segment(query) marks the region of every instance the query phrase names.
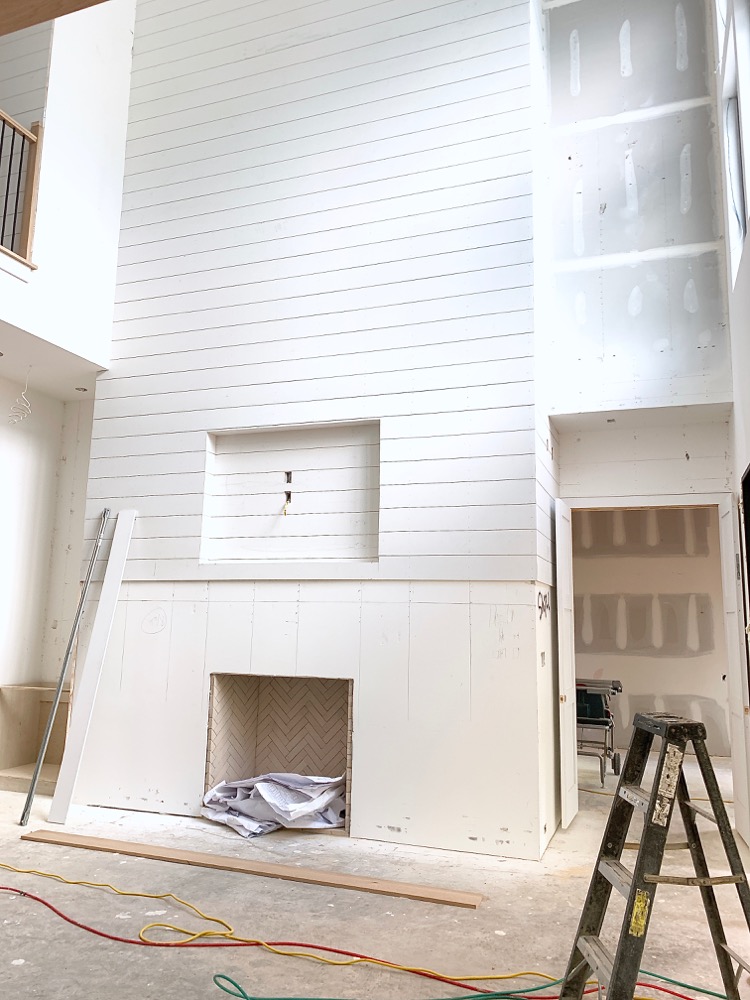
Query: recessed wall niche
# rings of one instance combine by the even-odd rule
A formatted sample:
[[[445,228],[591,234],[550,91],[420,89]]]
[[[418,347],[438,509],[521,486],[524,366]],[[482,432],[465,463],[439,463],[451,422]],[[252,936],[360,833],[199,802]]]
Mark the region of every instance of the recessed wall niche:
[[[256,560],[376,560],[378,556],[380,434],[378,422],[214,433],[208,434],[200,561],[207,562],[244,562]]]

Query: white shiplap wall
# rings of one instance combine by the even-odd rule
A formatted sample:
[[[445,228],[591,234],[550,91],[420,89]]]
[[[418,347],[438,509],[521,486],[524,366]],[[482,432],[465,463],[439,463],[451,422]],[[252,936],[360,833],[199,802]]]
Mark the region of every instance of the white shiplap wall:
[[[206,432],[379,420],[381,429],[379,562],[361,566],[360,577],[518,580],[535,578],[537,563],[536,445],[533,401],[529,5],[516,0],[347,2],[332,0],[300,7],[291,0],[232,5],[145,0],[138,3],[112,367],[98,383],[88,497],[89,537],[102,505],[140,510],[127,573],[130,580],[319,575],[310,565],[199,566]]]
[[[52,29],[52,22],[45,23],[0,37],[0,109],[27,128],[35,121],[42,121],[46,99]]]

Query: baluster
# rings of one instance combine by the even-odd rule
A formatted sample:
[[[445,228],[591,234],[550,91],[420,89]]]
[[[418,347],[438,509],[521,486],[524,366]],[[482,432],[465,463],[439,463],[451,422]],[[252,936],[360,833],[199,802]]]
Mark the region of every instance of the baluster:
[[[16,130],[11,127],[11,140],[5,195],[3,206],[3,214],[2,227],[0,231],[0,244],[5,245],[5,234],[8,210],[9,203],[10,187],[16,135]]]
[[[18,174],[16,186],[14,210],[13,215],[13,224],[10,249],[16,253],[16,237],[18,218],[18,213],[21,187],[23,176],[23,167],[25,150],[29,143],[28,139],[22,135],[21,138],[21,144],[18,167]]]

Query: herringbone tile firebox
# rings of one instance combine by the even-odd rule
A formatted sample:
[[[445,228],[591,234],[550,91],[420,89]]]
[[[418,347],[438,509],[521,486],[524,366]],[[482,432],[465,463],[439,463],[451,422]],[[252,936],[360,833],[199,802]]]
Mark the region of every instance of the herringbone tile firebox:
[[[205,785],[207,790],[223,780],[232,781],[272,772],[292,772],[307,775],[337,776],[346,773],[347,823],[348,830],[351,774],[352,716],[352,680],[341,679],[224,674],[211,674]]]

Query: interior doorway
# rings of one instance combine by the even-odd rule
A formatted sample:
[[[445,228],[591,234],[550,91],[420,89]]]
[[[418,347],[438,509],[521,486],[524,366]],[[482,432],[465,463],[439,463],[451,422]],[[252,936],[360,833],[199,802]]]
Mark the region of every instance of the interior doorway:
[[[713,503],[642,501],[619,504],[610,500],[578,502],[572,510],[562,503],[558,519],[558,593],[560,652],[561,750],[563,825],[569,825],[578,808],[579,763],[589,782],[586,758],[578,758],[578,731],[575,721],[576,680],[620,681],[623,691],[609,700],[614,720],[614,750],[628,747],[633,715],[640,711],[660,711],[699,719],[707,726],[709,752],[716,758],[732,757],[737,830],[748,838],[747,749],[747,674],[740,632],[736,554],[739,535],[730,496]],[[598,764],[588,760],[591,777],[598,785]],[[606,772],[613,774],[611,757]]]
[[[627,749],[636,712],[660,711],[704,722],[711,756],[730,757],[729,709],[718,512],[716,507],[659,508],[580,510],[573,512],[573,561],[576,676],[579,688],[583,680],[612,680],[623,689],[608,700],[614,723],[614,749]]]

